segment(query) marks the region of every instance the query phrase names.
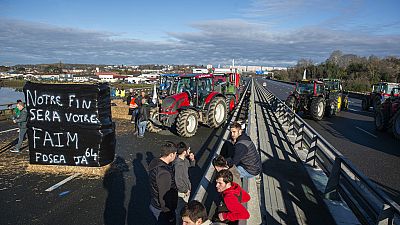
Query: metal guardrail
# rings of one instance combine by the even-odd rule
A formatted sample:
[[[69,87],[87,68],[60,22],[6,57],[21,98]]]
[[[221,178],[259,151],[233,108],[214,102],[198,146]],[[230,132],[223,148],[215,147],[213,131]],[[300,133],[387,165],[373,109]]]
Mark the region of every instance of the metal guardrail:
[[[212,181],[212,178],[214,174],[215,170],[215,169],[211,162],[208,166],[207,170],[204,175],[197,188],[192,199],[204,203],[205,201],[204,197],[207,196],[206,194],[208,186]],[[214,153],[212,157],[213,158],[220,154],[222,148],[224,143],[228,138],[229,133],[229,129],[228,129],[224,131],[223,138],[222,138],[218,145],[218,147]],[[234,118],[236,118],[239,112],[240,104],[241,106],[246,95],[247,91],[250,86],[250,82],[245,89],[243,93],[240,101],[237,107],[236,108],[234,113],[229,123],[231,123]]]
[[[300,117],[295,113],[279,99],[270,92],[265,89],[268,93],[268,103],[276,113],[276,116],[281,125],[287,127],[287,136],[296,150],[303,150],[307,151],[307,155],[304,161],[307,164],[320,167],[328,177],[328,182],[325,188],[325,196],[328,198],[332,197],[335,192],[340,194],[340,196],[347,204],[362,224],[372,224],[378,225],[385,224],[400,224],[400,208],[398,204],[392,200],[384,193],[363,174],[347,159]]]

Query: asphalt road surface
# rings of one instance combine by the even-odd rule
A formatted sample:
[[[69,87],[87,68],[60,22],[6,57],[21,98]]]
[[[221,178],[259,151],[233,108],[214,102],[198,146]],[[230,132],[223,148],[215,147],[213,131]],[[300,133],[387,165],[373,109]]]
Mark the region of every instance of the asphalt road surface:
[[[379,186],[394,200],[400,204],[400,141],[396,140],[390,132],[379,132],[375,130],[374,124],[373,111],[361,111],[361,100],[349,98],[350,105],[348,111],[341,111],[338,115],[331,118],[325,118],[318,122],[303,116],[303,119],[310,125],[340,152],[354,163],[356,167],[360,170]],[[266,88],[283,101],[287,98],[289,92],[294,90],[294,86],[292,85],[262,78],[257,78],[257,81],[261,84],[266,81],[267,86]]]

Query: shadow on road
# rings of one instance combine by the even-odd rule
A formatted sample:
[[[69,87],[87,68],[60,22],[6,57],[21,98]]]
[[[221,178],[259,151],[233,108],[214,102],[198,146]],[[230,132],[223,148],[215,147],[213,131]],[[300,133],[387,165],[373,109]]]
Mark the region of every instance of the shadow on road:
[[[125,198],[125,186],[124,173],[130,170],[123,157],[117,156],[115,161],[104,177],[103,183],[103,187],[107,190],[108,194],[105,205],[104,215],[104,224],[109,225],[125,225],[126,211],[124,204]]]
[[[134,183],[131,190],[130,198],[128,208],[127,223],[128,225],[141,224],[154,224],[155,222],[154,218],[151,214],[149,210],[142,210],[147,209],[150,204],[149,181],[147,170],[146,168],[149,162],[154,158],[153,154],[150,152],[146,152],[146,163],[147,163],[146,167],[143,164],[143,153],[136,153],[136,157],[133,161]]]

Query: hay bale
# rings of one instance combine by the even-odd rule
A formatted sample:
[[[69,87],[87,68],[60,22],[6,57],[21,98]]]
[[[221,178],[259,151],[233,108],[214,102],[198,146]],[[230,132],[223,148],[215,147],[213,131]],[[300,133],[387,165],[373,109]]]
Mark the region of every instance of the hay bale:
[[[129,110],[129,106],[124,102],[121,99],[111,100],[112,104],[111,111],[113,120],[114,119],[119,119],[130,120],[131,116],[132,115],[128,115]]]
[[[82,176],[95,177],[104,177],[104,176],[111,167],[112,163],[109,164],[102,167],[87,167],[73,166],[69,166],[45,165],[29,164],[26,169],[27,172],[51,174],[71,174],[78,173],[82,175]]]

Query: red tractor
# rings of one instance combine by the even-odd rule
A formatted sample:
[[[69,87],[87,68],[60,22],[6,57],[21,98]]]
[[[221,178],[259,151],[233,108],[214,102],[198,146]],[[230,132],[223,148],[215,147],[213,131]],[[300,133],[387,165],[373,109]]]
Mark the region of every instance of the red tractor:
[[[294,91],[290,93],[285,102],[287,106],[291,108],[295,112],[302,112],[306,115],[310,115],[313,119],[317,121],[322,120],[325,114],[329,117],[335,115],[339,110],[342,106],[337,103],[338,96],[330,93],[326,89],[324,84],[322,81],[314,80],[303,80],[296,83],[296,86]]]
[[[385,99],[389,98],[392,90],[394,88],[400,87],[400,83],[398,83],[379,82],[381,83],[374,84],[372,87],[372,92],[368,93],[362,100],[362,110],[368,110],[372,106],[374,110],[376,110],[378,105],[379,105],[386,100]],[[400,95],[398,93],[394,95],[396,96]]]
[[[400,92],[400,88],[393,88],[391,92],[390,97],[386,99],[383,103],[378,106],[375,112],[375,126],[377,130],[381,131],[386,129],[391,128],[392,131],[395,137],[400,140],[400,98],[399,94]]]
[[[199,122],[212,128],[216,128],[225,123],[229,109],[227,107],[227,99],[230,99],[229,95],[220,90],[221,85],[216,82],[213,74],[188,74],[179,76],[178,80],[175,87],[177,93],[167,97],[163,100],[160,107],[153,108],[150,113],[150,123],[148,123],[147,129],[151,132],[158,132],[164,127],[170,128],[175,127],[178,134],[184,137],[190,137],[195,135]],[[237,103],[237,98],[235,98],[233,102]]]

